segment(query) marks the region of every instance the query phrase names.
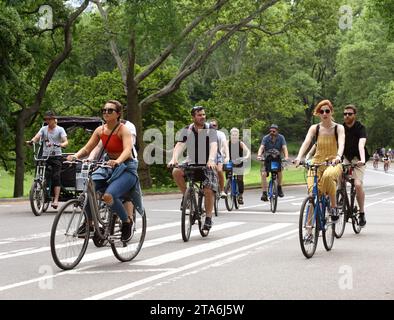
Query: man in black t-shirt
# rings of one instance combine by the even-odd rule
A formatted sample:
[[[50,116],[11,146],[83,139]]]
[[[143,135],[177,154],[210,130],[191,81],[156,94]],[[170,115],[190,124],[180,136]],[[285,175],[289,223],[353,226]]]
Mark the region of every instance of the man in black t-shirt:
[[[344,110],[344,120],[345,136],[344,159],[344,163],[352,163],[357,164],[353,172],[353,176],[355,184],[356,196],[359,207],[360,222],[360,227],[364,227],[366,223],[364,210],[365,194],[363,187],[363,180],[365,169],[365,164],[369,157],[368,152],[365,146],[367,138],[366,130],[364,126],[358,121],[356,119],[357,108],[353,105],[347,105]]]
[[[216,161],[218,144],[216,130],[210,128],[206,121],[205,109],[201,106],[196,106],[191,109],[191,115],[194,122],[183,129],[177,139],[172,158],[168,165],[170,167],[178,165],[178,159],[186,146],[187,153],[186,163],[191,164],[206,165],[197,175],[199,180],[203,181],[205,200],[206,219],[205,220],[204,229],[209,230],[212,225],[212,215],[214,204],[214,192],[217,192],[218,184],[218,180],[216,172]],[[186,184],[184,176],[184,171],[180,168],[174,168],[172,173],[174,180],[182,194],[184,195],[186,190]]]

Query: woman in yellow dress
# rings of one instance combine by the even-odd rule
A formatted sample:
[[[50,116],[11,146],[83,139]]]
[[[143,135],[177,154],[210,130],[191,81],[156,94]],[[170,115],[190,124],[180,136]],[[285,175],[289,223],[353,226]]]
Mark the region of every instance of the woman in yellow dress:
[[[329,100],[322,100],[315,106],[314,115],[320,116],[320,123],[312,125],[309,129],[305,139],[294,162],[298,166],[302,157],[303,157],[314,139],[317,135],[317,140],[315,146],[316,150],[312,160],[313,163],[322,163],[326,161],[331,161],[334,165],[328,166],[321,166],[318,170],[318,187],[320,192],[330,195],[332,221],[338,221],[338,215],[336,199],[336,190],[337,182],[341,175],[342,171],[342,167],[340,164],[344,149],[345,139],[345,133],[343,125],[334,122],[332,116],[334,111],[332,104]],[[307,183],[309,192],[311,195],[313,186],[313,175],[309,174]]]

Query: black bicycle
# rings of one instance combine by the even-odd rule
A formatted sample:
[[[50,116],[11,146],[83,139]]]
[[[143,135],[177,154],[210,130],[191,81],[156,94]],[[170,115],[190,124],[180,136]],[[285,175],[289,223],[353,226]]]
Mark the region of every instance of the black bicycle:
[[[197,222],[200,233],[202,237],[208,236],[210,230],[204,229],[204,225],[206,217],[206,214],[204,206],[204,198],[203,183],[200,178],[206,165],[199,165],[183,164],[176,167],[183,169],[187,184],[187,188],[183,197],[181,218],[181,232],[183,241],[187,242],[190,238],[192,226]]]
[[[353,171],[356,166],[355,164],[342,164],[343,170],[341,181],[338,189],[336,193],[336,198],[339,215],[339,219],[335,225],[335,238],[341,238],[344,232],[346,224],[350,218],[351,219],[353,230],[356,234],[360,233],[362,228],[359,224],[359,217],[358,208],[355,201],[356,197],[356,192],[354,182],[354,178],[352,177]],[[351,184],[350,185],[350,189],[348,193],[348,190],[347,183]]]
[[[54,261],[59,268],[66,270],[74,268],[82,259],[86,251],[90,237],[98,248],[109,244],[116,258],[123,262],[130,261],[135,258],[141,249],[145,238],[147,224],[145,211],[139,213],[133,212],[132,238],[126,242],[121,240],[121,222],[117,215],[98,197],[98,193],[95,190],[92,178],[92,173],[100,167],[110,167],[102,162],[93,161],[83,163],[82,168],[82,175],[85,179],[84,188],[82,192],[77,199],[70,200],[63,205],[54,219],[51,231],[50,243],[52,256]],[[86,208],[88,201],[91,211],[91,218],[93,225],[90,224]],[[66,160],[65,163],[71,164],[75,162],[82,162],[79,160],[71,162]]]

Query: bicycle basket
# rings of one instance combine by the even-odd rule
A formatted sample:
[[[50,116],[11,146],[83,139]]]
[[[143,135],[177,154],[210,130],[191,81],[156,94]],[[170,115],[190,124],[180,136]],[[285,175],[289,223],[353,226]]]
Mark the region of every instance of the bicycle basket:
[[[271,161],[270,166],[270,170],[273,171],[278,171],[280,168],[280,163],[276,161]]]

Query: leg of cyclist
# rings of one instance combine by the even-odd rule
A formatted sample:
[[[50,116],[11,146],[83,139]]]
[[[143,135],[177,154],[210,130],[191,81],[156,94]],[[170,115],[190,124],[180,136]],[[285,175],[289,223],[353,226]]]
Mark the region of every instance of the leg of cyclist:
[[[359,206],[359,226],[364,227],[366,223],[364,207],[365,201],[365,193],[363,189],[363,179],[365,171],[365,165],[363,166],[358,166],[354,168],[353,174],[356,193],[356,196],[357,202]]]
[[[137,180],[136,176],[131,172],[125,171],[117,179],[113,180],[105,191],[103,198],[104,202],[108,204],[114,212],[116,212],[122,222],[122,241],[128,241],[131,236],[131,230],[132,224],[125,209],[121,200],[121,197],[125,194],[124,190],[128,190],[132,188],[135,184]]]
[[[209,230],[212,226],[212,213],[213,213],[215,197],[214,190],[218,190],[218,178],[216,170],[209,169],[205,169],[204,172],[204,178],[203,183],[204,189],[205,203],[206,217],[203,229]]]
[[[243,175],[237,175],[237,181],[239,190],[239,194],[238,203],[240,204],[244,204],[243,197],[244,190],[244,186]]]
[[[52,185],[54,188],[54,197],[53,202],[51,206],[55,209],[59,208],[58,207],[58,201],[60,193],[61,185],[61,177],[60,179],[62,163],[60,159],[61,158],[54,156],[56,157],[49,157],[46,164],[50,164],[52,167]]]
[[[278,172],[278,196],[280,197],[284,197],[284,194],[282,188],[282,184],[283,174],[282,170]]]
[[[336,196],[337,182],[339,177],[342,173],[342,164],[338,164],[334,166],[328,166],[324,171],[322,175],[321,182],[321,188],[319,187],[322,193],[329,195],[330,199],[332,219],[334,222],[338,220],[339,216],[337,209]]]
[[[227,197],[227,195],[224,191],[224,184],[225,182],[223,168],[223,163],[218,163],[217,166],[218,181],[219,185],[220,197],[223,199]]]
[[[182,210],[183,202],[183,198],[186,191],[187,187],[184,175],[184,171],[183,170],[178,168],[174,168],[172,172],[172,175],[176,184],[182,195],[182,201],[181,205],[180,210]]]
[[[268,196],[267,192],[268,188],[267,179],[268,174],[266,171],[265,163],[263,162],[262,161],[261,170],[261,181],[262,193],[261,200],[264,201],[268,201]]]

